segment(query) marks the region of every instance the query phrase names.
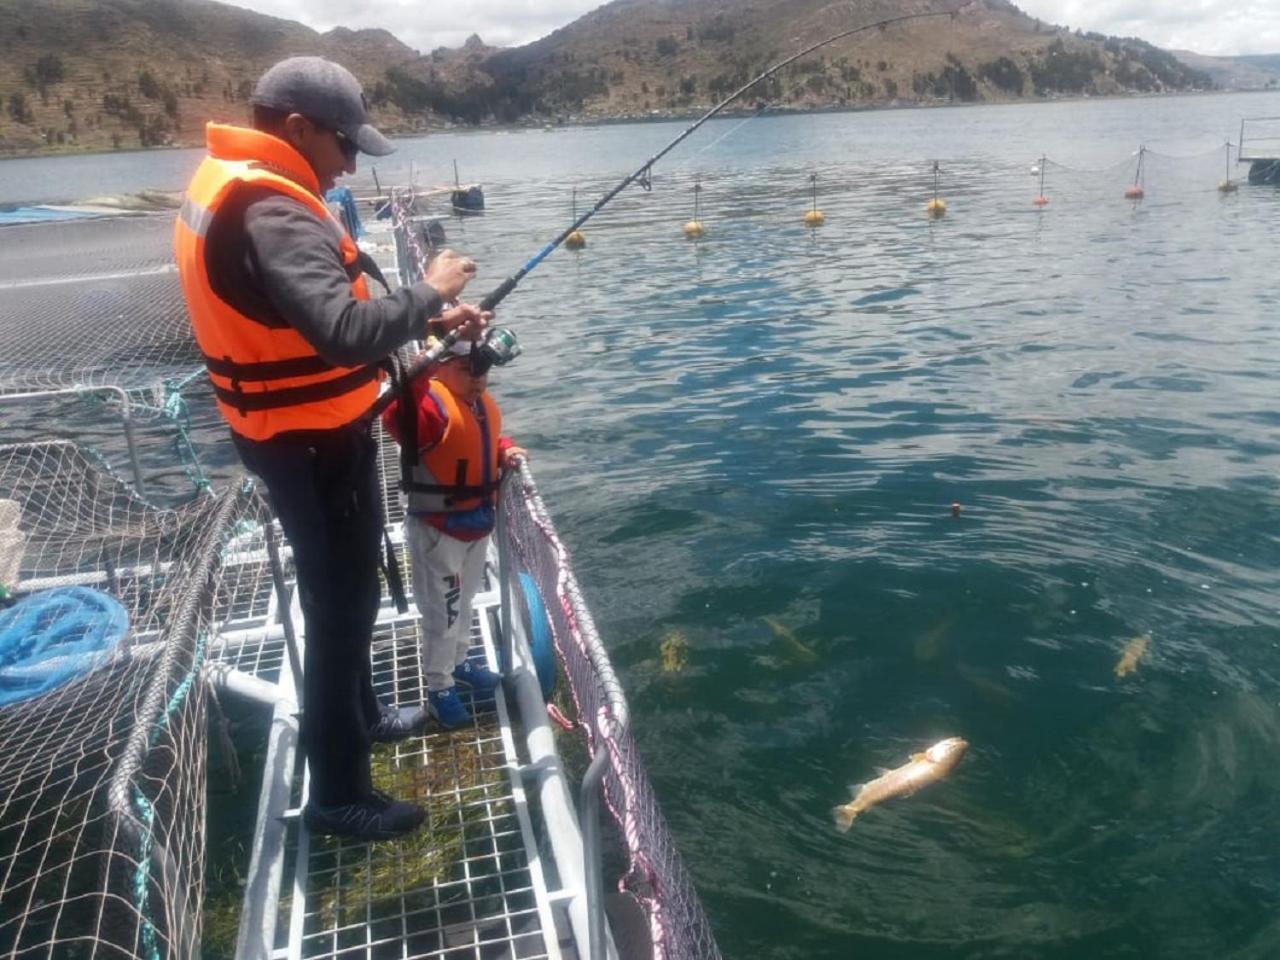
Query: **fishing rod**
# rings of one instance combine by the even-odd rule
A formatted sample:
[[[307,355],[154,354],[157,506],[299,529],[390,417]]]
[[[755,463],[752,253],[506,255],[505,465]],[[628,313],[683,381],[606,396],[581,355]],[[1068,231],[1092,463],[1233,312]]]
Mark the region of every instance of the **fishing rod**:
[[[710,120],[751,89],[796,61],[826,46],[859,33],[908,21],[944,16],[954,18],[957,14],[952,10],[894,16],[837,33],[811,45],[772,66],[734,91],[706,112],[634,172],[625,178],[529,260],[520,269],[482,299],[478,307],[483,311],[491,311],[511,293],[523,279],[564,242],[570,234],[576,231],[632,184],[639,183],[646,192],[652,188],[651,176],[654,165]],[[404,372],[410,380],[432,366],[458,338],[457,330],[446,335],[436,347],[419,356]],[[376,415],[393,401],[395,391],[387,391],[372,412]]]

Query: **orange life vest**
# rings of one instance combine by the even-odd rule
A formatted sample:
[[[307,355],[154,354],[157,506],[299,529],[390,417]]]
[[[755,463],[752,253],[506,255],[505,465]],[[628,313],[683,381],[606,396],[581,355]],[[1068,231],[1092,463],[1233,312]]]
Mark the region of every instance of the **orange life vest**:
[[[369,290],[359,264],[360,253],[355,243],[321,200],[316,176],[304,158],[285,141],[256,130],[210,123],[206,129],[209,154],[202,162],[188,188],[175,228],[175,257],[195,336],[204,357],[220,411],[236,434],[260,441],[288,431],[332,429],[351,423],[366,413],[378,396],[378,366],[344,367],[328,363],[293,327],[271,328],[239,312],[214,293],[207,268],[205,238],[215,215],[234,190],[243,185],[263,186],[298,200],[334,230],[355,299],[368,300]]]
[[[485,416],[480,418],[441,383],[432,379],[422,402],[435,402],[445,418],[445,433],[432,448],[416,458],[408,491],[409,513],[463,512],[490,503],[500,481],[498,442],[503,424],[499,407],[487,391],[480,396]],[[400,436],[401,444],[412,443],[412,439]],[[417,409],[410,412],[416,425]]]

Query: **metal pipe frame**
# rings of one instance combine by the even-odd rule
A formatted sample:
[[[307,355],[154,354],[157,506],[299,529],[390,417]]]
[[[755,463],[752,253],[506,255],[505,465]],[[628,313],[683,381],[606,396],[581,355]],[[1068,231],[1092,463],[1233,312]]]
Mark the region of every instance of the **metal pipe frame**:
[[[257,814],[258,829],[248,869],[235,953],[236,960],[268,960],[273,956],[284,868],[285,848],[290,823],[283,816],[289,807],[298,754],[299,734],[298,706],[293,674],[283,670],[275,687],[260,680],[245,689],[267,687],[274,693],[274,699]],[[286,621],[290,619],[290,610],[279,611]]]
[[[114,385],[87,386],[62,389],[0,394],[0,402],[107,393],[114,395],[120,402],[123,427],[136,491],[141,496],[146,497],[145,482],[141,467],[133,421],[130,412],[131,403],[128,394],[123,388]]]
[[[505,632],[509,623],[510,639],[503,637],[503,647],[510,650],[511,660],[506,679],[525,728],[525,743],[529,760],[528,771],[537,777],[541,809],[563,893],[567,896],[567,914],[579,950],[587,945],[589,960],[616,960],[617,954],[604,915],[602,848],[599,824],[600,784],[607,766],[607,754],[599,749],[580,789],[584,811],[577,813],[573,796],[555,744],[555,736],[547,718],[546,708],[526,632],[524,618],[515,615],[508,605],[503,617]],[[499,590],[509,595],[516,572],[509,551],[499,536]]]

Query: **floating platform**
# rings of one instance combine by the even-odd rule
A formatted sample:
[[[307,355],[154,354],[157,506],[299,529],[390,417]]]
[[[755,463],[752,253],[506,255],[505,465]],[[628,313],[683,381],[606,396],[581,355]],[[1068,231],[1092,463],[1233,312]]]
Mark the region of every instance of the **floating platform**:
[[[237,481],[168,510],[142,497],[144,462],[155,467],[156,447],[136,455],[127,412],[121,419],[136,483],[126,482],[90,452],[64,440],[0,446],[0,499],[13,501],[25,550],[12,591],[19,598],[52,585],[85,584],[122,600],[134,622],[127,658],[23,707],[0,709],[0,741],[13,748],[40,732],[40,753],[14,749],[0,764],[0,837],[23,839],[0,845],[0,899],[16,908],[0,918],[0,950],[60,957],[90,937],[116,955],[151,960],[232,954],[228,933],[216,939],[204,894],[206,777],[210,712],[226,697],[263,705],[270,718],[245,889],[216,908],[235,928],[234,957],[254,960],[317,958],[702,958],[720,960],[711,929],[670,835],[632,737],[628,706],[548,513],[527,467],[505,482],[483,589],[475,601],[471,654],[503,669],[505,684],[491,700],[472,704],[473,723],[458,731],[438,730],[374,752],[375,783],[427,809],[427,823],[408,839],[372,845],[311,836],[299,816],[309,789],[298,737],[305,636],[290,550],[256,489]],[[119,223],[27,225],[0,234],[22,256],[0,283],[12,309],[0,311],[0,379],[0,397],[38,412],[64,394],[116,392],[120,403],[169,381],[204,382],[172,293],[177,277],[156,255],[173,219],[139,219],[137,242],[121,243]],[[371,648],[374,684],[383,700],[406,705],[424,702],[417,611],[400,612],[384,595]],[[394,551],[407,572],[397,450],[378,430],[380,478]],[[553,728],[528,639],[540,630],[555,644],[560,686],[555,712],[568,726]],[[382,221],[363,244],[388,266],[407,244]],[[87,284],[117,305],[107,326],[76,292]],[[53,776],[92,754],[95,778]],[[45,328],[39,343],[23,338],[34,310]],[[535,615],[523,598],[532,582],[544,606]],[[59,260],[32,280],[33,263],[51,253]]]
[[[1280,185],[1280,117],[1255,117],[1242,119],[1238,145],[1238,162],[1249,164],[1248,183],[1256,185]]]

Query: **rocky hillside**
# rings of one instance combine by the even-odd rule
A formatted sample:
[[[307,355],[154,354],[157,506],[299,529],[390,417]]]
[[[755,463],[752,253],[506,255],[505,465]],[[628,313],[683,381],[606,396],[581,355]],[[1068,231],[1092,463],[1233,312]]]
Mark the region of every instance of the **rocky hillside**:
[[[1263,90],[1280,88],[1280,55],[1262,55],[1227,57],[1216,57],[1206,56],[1187,51],[1172,51],[1177,58],[1192,68],[1207,73],[1217,87],[1228,90]]]
[[[420,55],[384,31],[335,29],[323,35],[299,24],[204,0],[0,0],[0,153],[199,143],[205,119],[243,121],[253,81],[268,65],[288,55],[319,54],[346,64],[365,84],[380,124],[396,132],[447,122],[474,123],[664,115],[699,110],[790,52],[842,29],[909,12],[943,9],[941,0],[861,0],[854,15],[850,3],[825,0],[614,0],[534,44],[497,51],[473,37],[463,48]],[[1004,0],[968,0],[956,16],[869,31],[826,48],[763,85],[752,98],[776,107],[802,109],[836,106],[1180,90],[1211,86],[1208,76],[1143,41],[1073,33],[1039,22]]]
[[[853,15],[850,4],[814,0],[615,0],[533,45],[496,54],[486,65],[498,91],[507,95],[521,112],[530,106],[543,112],[619,116],[687,110],[712,102],[793,50],[859,24],[910,13],[957,8],[957,4],[916,0],[873,0],[859,3]],[[958,16],[902,24],[850,37],[793,66],[761,90],[760,97],[773,105],[806,108],[899,102],[1001,100],[1032,96],[1099,95],[1209,87],[1209,78],[1145,42],[1064,31],[1028,16],[1006,0],[971,0],[959,7]]]
[[[335,29],[323,35],[297,23],[206,0],[0,0],[0,152],[28,152],[42,149],[119,148],[201,142],[205,120],[242,121],[248,116],[247,98],[257,77],[274,62],[290,55],[315,54],[335,59],[353,70],[370,89],[403,64],[418,65],[421,57],[386,31]],[[408,116],[385,97],[378,108],[380,120],[393,130],[417,129],[432,119],[427,115]]]

